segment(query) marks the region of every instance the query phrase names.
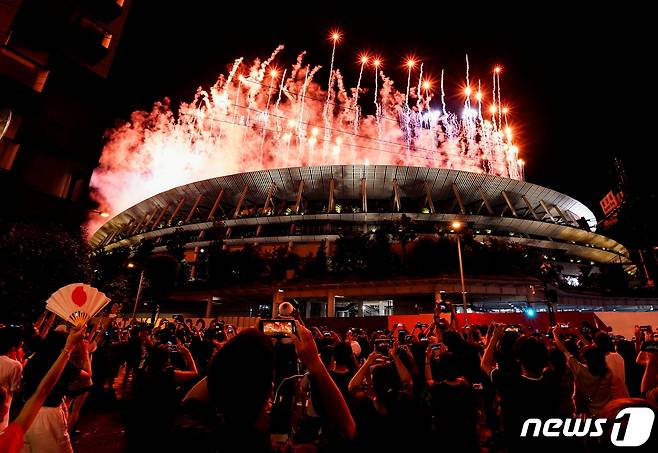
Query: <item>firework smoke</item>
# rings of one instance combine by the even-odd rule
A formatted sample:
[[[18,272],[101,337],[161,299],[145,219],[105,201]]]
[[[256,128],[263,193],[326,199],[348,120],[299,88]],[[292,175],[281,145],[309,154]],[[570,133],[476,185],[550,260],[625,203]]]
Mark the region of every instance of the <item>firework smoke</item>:
[[[220,77],[208,91],[199,89],[191,103],[182,103],[176,112],[167,100],[155,103],[151,111],[135,111],[127,122],[108,132],[99,165],[90,181],[102,210],[114,215],[151,196],[177,186],[209,178],[246,171],[293,166],[343,164],[383,164],[449,168],[523,179],[523,161],[518,158],[518,148],[511,143],[511,133],[501,133],[501,118],[492,113],[492,122],[483,121],[475,108],[459,116],[450,112],[445,100],[444,75],[441,71],[441,109],[433,111],[427,90],[421,103],[421,72],[418,87],[410,91],[411,64],[408,68],[406,94],[397,91],[391,78],[383,74],[378,59],[374,59],[374,112],[371,101],[358,106],[365,60],[361,65],[357,89],[346,90],[340,71],[334,65],[333,48],[328,92],[312,79],[321,67],[304,64],[305,51],[299,55],[290,70],[284,70],[279,81],[270,66],[284,46],[280,46],[266,59],[246,66],[242,58],[236,59],[228,75]],[[494,73],[493,104],[500,116],[500,80]],[[419,100],[413,108],[409,107],[409,96],[416,96]],[[89,223],[89,229],[92,233],[101,225]]]

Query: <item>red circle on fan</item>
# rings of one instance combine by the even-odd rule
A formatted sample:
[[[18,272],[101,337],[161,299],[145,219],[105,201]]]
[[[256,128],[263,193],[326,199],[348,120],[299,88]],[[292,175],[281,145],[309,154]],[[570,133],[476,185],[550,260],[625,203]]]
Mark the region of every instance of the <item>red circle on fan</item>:
[[[71,295],[71,300],[72,298],[73,303],[80,307],[81,307],[85,304],[87,300],[87,296],[84,290],[84,286],[77,286],[73,291]]]

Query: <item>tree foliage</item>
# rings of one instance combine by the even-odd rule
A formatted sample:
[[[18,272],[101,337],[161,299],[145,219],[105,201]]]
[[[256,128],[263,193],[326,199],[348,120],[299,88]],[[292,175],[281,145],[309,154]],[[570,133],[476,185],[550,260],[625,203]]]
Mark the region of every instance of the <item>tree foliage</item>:
[[[91,269],[89,255],[90,250],[80,231],[70,231],[58,225],[50,225],[22,222],[12,222],[0,221],[0,305],[3,318],[29,318],[42,311],[49,296],[60,287],[77,282],[91,282]]]

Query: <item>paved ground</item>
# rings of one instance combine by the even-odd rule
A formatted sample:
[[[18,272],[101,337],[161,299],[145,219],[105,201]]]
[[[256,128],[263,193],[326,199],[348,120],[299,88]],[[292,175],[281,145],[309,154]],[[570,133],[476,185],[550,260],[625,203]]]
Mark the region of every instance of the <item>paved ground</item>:
[[[127,442],[125,432],[125,427],[122,417],[124,403],[121,399],[123,395],[123,389],[122,384],[125,370],[122,368],[113,386],[113,391],[102,394],[90,394],[83,408],[76,431],[72,439],[73,446],[75,453],[106,453],[123,452],[127,450]],[[130,389],[130,383],[126,388]]]
[[[73,446],[76,453],[99,453],[122,452],[126,451],[126,441],[124,429],[119,408],[119,402],[115,402],[114,407],[104,404],[98,404],[92,401],[88,401],[89,405],[81,416],[79,424],[77,428],[79,432],[73,438]]]

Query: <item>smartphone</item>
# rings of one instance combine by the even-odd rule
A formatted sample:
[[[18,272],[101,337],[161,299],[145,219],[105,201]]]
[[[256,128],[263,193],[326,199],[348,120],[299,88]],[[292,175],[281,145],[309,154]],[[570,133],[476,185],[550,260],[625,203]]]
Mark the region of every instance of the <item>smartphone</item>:
[[[293,335],[297,336],[296,327],[296,322],[293,320],[272,319],[268,320],[259,320],[259,330],[267,336],[278,337],[292,337]]]
[[[641,351],[648,352],[658,352],[658,341],[648,341],[643,343],[641,347]]]
[[[432,351],[432,356],[434,359],[438,359],[442,351],[443,345],[442,343],[438,343],[436,344],[432,344],[430,347],[431,353]]]
[[[389,351],[393,346],[394,342],[393,339],[389,339],[387,338],[385,339],[377,339],[374,341],[374,345],[375,351],[379,353],[384,355],[388,355]]]
[[[569,323],[560,323],[560,328],[565,329],[571,328],[570,327]]]
[[[518,326],[510,325],[505,328],[505,332],[514,332],[518,333],[520,332],[520,328]]]
[[[649,325],[642,325],[644,326],[640,326],[640,331],[643,332],[652,332],[652,327]]]

